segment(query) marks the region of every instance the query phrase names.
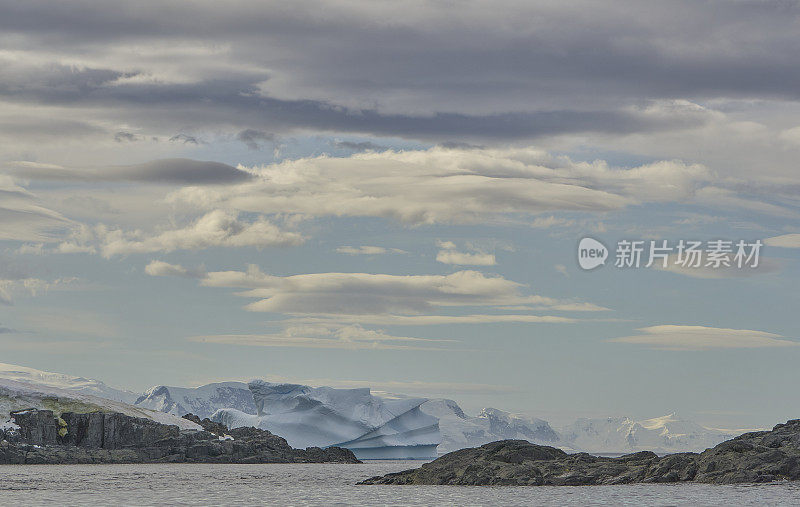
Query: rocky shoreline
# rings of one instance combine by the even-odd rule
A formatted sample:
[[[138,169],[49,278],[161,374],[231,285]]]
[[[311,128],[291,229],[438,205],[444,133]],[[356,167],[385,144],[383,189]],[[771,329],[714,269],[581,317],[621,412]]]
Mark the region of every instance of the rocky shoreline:
[[[747,433],[722,443],[701,453],[681,453],[662,456],[646,451],[613,458],[596,457],[585,453],[569,454],[557,448],[533,444],[520,440],[507,440],[490,443],[477,448],[464,449],[447,454],[419,468],[367,479],[359,484],[428,485],[498,485],[521,486],[558,485],[584,485],[689,482],[724,484],[743,483],[759,483],[800,479],[800,420],[791,420],[784,424],[779,424],[769,431]]]
[[[352,451],[338,447],[294,449],[284,439],[264,430],[253,428],[239,428],[231,430],[220,424],[188,414],[186,418],[202,426],[203,430],[182,430],[177,426],[161,424],[148,419],[133,417],[119,413],[80,413],[64,412],[59,416],[48,410],[30,409],[11,413],[13,424],[0,429],[0,464],[179,463],[359,463]]]

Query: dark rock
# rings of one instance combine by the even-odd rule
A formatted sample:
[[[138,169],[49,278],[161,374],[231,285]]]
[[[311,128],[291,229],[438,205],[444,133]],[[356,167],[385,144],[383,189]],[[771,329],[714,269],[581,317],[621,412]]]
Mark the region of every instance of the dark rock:
[[[204,430],[180,430],[177,426],[161,424],[148,419],[137,418],[118,413],[93,413],[83,414],[67,412],[56,418],[52,411],[31,409],[12,413],[13,420],[20,429],[5,432],[0,442],[0,464],[159,463],[309,463],[314,462],[359,463],[350,450],[338,448],[311,448],[304,450],[292,448],[284,439],[264,430],[253,428],[238,428],[231,431],[223,425],[193,416],[189,418],[202,426]]]
[[[214,422],[207,418],[202,419],[198,416],[191,413],[189,413],[185,415],[184,414],[183,418],[191,421],[201,426],[204,430],[215,434],[219,436],[223,436],[228,433],[229,429],[223,424]]]
[[[794,420],[776,426],[772,431],[748,433],[722,443],[701,453],[680,453],[660,457],[651,452],[640,452],[615,458],[596,457],[584,453],[568,454],[558,449],[518,440],[506,440],[487,444],[478,448],[464,449],[443,456],[419,468],[368,479],[360,484],[439,484],[462,485],[590,485],[647,482],[661,483],[689,481],[720,484],[769,482],[780,480],[800,480],[800,420]]]
[[[34,445],[53,445],[57,443],[58,431],[57,421],[52,411],[46,410],[19,410],[11,413],[11,417],[20,428],[20,437],[25,441]]]

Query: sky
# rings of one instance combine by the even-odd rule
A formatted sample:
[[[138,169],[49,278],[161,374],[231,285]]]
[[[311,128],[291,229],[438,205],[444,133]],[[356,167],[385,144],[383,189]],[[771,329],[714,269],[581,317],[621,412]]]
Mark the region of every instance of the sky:
[[[456,399],[468,412],[489,406],[563,423],[578,417],[628,416],[639,419],[672,413],[717,428],[767,427],[799,415],[800,305],[800,91],[800,3],[793,1],[550,2],[352,1],[264,1],[0,2],[0,361],[93,378],[138,391],[159,384],[186,386],[255,378]],[[606,262],[586,271],[579,264],[578,243],[588,236],[606,247]],[[615,265],[620,241],[642,241],[645,249],[640,267]],[[698,267],[683,266],[677,244],[699,240],[706,255]],[[713,264],[707,250],[714,241],[730,242],[729,266]],[[759,255],[738,267],[734,256],[739,241]],[[673,249],[647,267],[651,241]]]

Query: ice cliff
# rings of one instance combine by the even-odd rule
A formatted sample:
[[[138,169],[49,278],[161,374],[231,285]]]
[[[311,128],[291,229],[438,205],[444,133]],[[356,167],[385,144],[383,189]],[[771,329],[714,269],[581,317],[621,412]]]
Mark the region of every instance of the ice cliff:
[[[476,416],[467,416],[455,401],[447,399],[432,399],[420,406],[423,412],[438,418],[442,441],[438,448],[438,453],[442,454],[467,447],[476,447],[492,441],[507,439],[521,439],[536,443],[554,445],[559,445],[559,435],[543,420],[515,415],[493,408],[485,408]]]
[[[203,418],[209,417],[220,408],[232,408],[247,414],[256,414],[256,409],[251,392],[246,383],[240,382],[224,382],[208,384],[197,388],[186,388],[166,386],[156,386],[150,389],[137,399],[135,405],[172,414],[181,417],[189,412]]]
[[[257,413],[253,415],[234,409],[220,409],[211,419],[231,427],[254,426],[282,436],[294,447],[323,447],[336,446],[350,449],[361,459],[408,458],[436,457],[436,446],[441,442],[437,418],[420,410],[420,406],[428,400],[423,398],[385,398],[372,395],[369,388],[341,389],[326,387],[315,388],[294,384],[272,383],[257,380],[249,383]]]

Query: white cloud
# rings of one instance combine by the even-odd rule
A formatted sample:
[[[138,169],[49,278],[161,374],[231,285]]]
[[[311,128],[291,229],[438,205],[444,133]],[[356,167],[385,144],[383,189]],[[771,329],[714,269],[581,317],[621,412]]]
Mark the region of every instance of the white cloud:
[[[23,318],[35,332],[42,334],[50,334],[56,336],[67,334],[105,338],[117,336],[119,332],[117,325],[113,322],[107,316],[91,312],[72,309],[68,310],[56,308],[39,308],[35,313],[27,315]]]
[[[447,250],[443,250],[438,252],[436,259],[440,263],[456,265],[474,265],[487,266],[496,265],[495,254],[469,253]]]
[[[236,185],[187,187],[172,193],[170,202],[211,209],[223,204],[239,210],[261,213],[300,213],[315,216],[371,216],[391,218],[408,224],[474,222],[507,213],[538,213],[550,211],[609,211],[644,202],[690,201],[699,188],[709,183],[713,176],[706,167],[674,161],[663,161],[628,169],[613,169],[604,162],[574,162],[565,157],[554,157],[535,149],[455,149],[435,147],[427,150],[392,151],[361,153],[342,158],[320,157],[299,159],[246,170],[255,175],[253,181]]]
[[[349,322],[370,325],[388,325],[421,326],[459,324],[515,323],[574,323],[576,319],[567,317],[546,315],[512,314],[470,314],[466,315],[332,315],[310,318],[288,319],[287,321],[311,323],[318,322]],[[522,307],[527,310],[531,310],[531,307]]]
[[[33,242],[52,242],[67,233],[74,223],[59,213],[42,205],[38,197],[19,185],[9,176],[0,174],[0,229],[0,240],[26,241]]]
[[[193,342],[267,347],[322,348],[385,350],[459,350],[451,348],[442,348],[455,341],[389,335],[381,330],[371,330],[355,325],[311,325],[289,326],[280,333],[268,334],[235,334],[196,336],[188,338]]]
[[[389,253],[407,253],[406,251],[395,248],[390,248],[388,249],[384,247],[374,246],[342,246],[335,249],[339,253],[350,255],[379,255]]]
[[[437,241],[437,245],[442,248],[437,255],[436,260],[441,263],[455,265],[480,265],[485,266],[496,265],[496,259],[494,254],[488,254],[481,252],[477,252],[469,253],[457,251],[454,243],[450,241]]]
[[[518,322],[572,322],[570,318],[534,315],[493,315],[489,314],[439,315],[437,311],[447,307],[499,307],[524,305],[526,310],[599,311],[607,310],[594,304],[523,294],[524,285],[498,276],[487,276],[477,271],[460,271],[446,275],[399,275],[356,273],[318,273],[284,276],[275,276],[264,273],[256,265],[250,265],[246,271],[194,272],[190,276],[198,276],[202,286],[250,289],[236,294],[258,300],[246,306],[247,310],[302,315],[326,316],[344,321],[358,315],[357,322],[372,323],[405,323],[411,325],[453,323]],[[145,272],[155,276],[189,276],[186,268],[157,261],[149,265]]]
[[[682,265],[677,263],[677,254],[672,254],[668,255],[666,268],[661,260],[656,260],[652,266],[653,269],[690,277],[702,279],[720,279],[743,278],[779,272],[782,266],[780,262],[774,259],[759,257],[758,264],[755,268],[743,262],[742,267],[738,267],[737,263],[733,259],[733,254],[729,266],[721,265],[718,267],[707,266],[707,261],[705,253],[701,257],[701,265],[697,267],[691,267]]]
[[[779,247],[784,248],[800,248],[800,233],[792,233],[783,235],[772,237],[765,239],[765,244],[769,246]]]
[[[702,326],[668,325],[658,325],[638,329],[642,334],[611,339],[607,341],[613,342],[637,344],[645,345],[658,350],[673,350],[677,351],[740,348],[755,348],[788,347],[800,345],[800,343],[788,340],[780,335],[761,331],[719,328]]]
[[[201,217],[194,223],[184,228],[168,230],[149,236],[139,231],[128,233],[121,230],[110,230],[98,227],[97,232],[101,240],[101,250],[104,257],[137,253],[168,252],[179,250],[195,250],[213,247],[248,247],[292,246],[302,244],[303,238],[300,234],[283,230],[264,218],[260,218],[252,222],[241,221],[237,213],[221,210],[214,210]]]
[[[531,224],[531,227],[535,228],[548,229],[554,227],[569,227],[575,225],[576,221],[572,219],[558,218],[551,215],[546,217],[539,217],[535,218]]]
[[[151,276],[167,276],[191,278],[199,278],[205,275],[205,270],[201,268],[186,268],[180,265],[171,264],[162,261],[152,260],[145,268],[145,273]]]
[[[53,290],[68,289],[74,289],[80,281],[77,277],[65,277],[48,280],[30,277],[15,279],[0,279],[0,304],[12,305],[16,297],[24,296],[35,297]]]

